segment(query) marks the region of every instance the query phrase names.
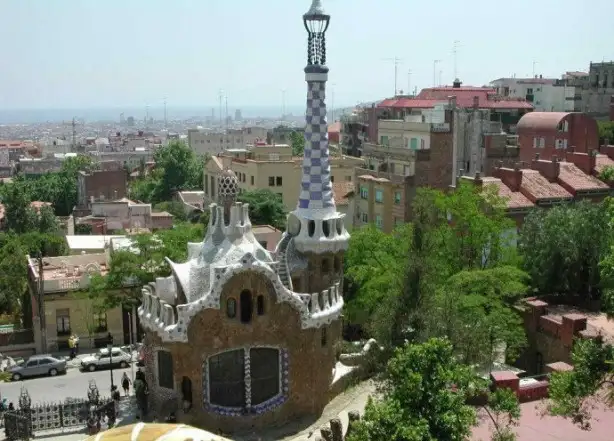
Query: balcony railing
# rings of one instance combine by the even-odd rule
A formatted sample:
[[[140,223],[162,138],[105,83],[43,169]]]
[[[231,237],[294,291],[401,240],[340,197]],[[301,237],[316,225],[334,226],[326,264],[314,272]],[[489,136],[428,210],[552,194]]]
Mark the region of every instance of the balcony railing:
[[[450,131],[450,124],[445,122],[441,123],[418,122],[395,119],[380,119],[378,122],[379,131],[388,131],[386,130],[402,132],[425,132],[444,133]]]

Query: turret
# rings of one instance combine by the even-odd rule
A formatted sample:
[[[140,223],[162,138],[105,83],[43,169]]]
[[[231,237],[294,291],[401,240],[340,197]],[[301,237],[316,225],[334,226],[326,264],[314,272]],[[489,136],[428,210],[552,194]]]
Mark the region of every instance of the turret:
[[[303,17],[304,26],[308,34],[308,50],[307,65],[304,70],[307,84],[307,98],[304,157],[302,165],[301,189],[297,209],[288,216],[288,233],[292,235],[297,249],[304,253],[331,253],[347,249],[349,237],[343,222],[344,215],[336,211],[332,188],[328,135],[327,112],[325,100],[326,83],[328,78],[328,68],[326,64],[326,51],[325,36],[331,17],[325,13],[319,0],[313,0],[311,7]]]

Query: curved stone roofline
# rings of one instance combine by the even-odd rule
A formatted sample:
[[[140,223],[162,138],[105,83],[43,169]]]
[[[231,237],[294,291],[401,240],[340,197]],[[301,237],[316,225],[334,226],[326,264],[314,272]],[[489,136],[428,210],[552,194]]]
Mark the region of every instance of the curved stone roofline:
[[[345,228],[344,220],[345,214],[337,212],[332,216],[324,218],[314,217],[306,217],[300,214],[297,209],[296,213],[301,225],[297,235],[294,238],[295,245],[298,251],[302,253],[308,252],[319,253],[335,253],[341,251],[346,251],[349,245],[349,234]]]
[[[155,291],[154,283],[142,288],[143,303],[138,312],[143,327],[156,333],[165,342],[188,342],[187,331],[192,318],[204,309],[222,309],[220,300],[224,285],[232,277],[245,271],[255,271],[267,277],[272,283],[275,290],[277,303],[286,302],[299,312],[302,329],[317,328],[329,324],[340,317],[344,303],[339,282],[320,293],[296,293],[284,287],[276,273],[269,265],[258,260],[248,252],[239,262],[223,267],[213,268],[214,276],[212,286],[208,294],[196,301],[174,307],[159,297]]]

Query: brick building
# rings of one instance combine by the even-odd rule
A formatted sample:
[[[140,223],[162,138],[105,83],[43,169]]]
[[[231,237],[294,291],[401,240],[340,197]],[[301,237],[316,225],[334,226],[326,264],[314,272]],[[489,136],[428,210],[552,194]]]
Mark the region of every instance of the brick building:
[[[518,141],[520,149],[520,160],[529,163],[538,152],[542,158],[550,158],[555,155],[561,155],[572,146],[575,152],[587,153],[599,148],[599,139],[597,122],[591,117],[583,113],[563,112],[533,112],[523,116],[519,121],[517,127]]]
[[[78,185],[77,183],[78,194],[77,203],[79,208],[88,207],[92,201],[110,201],[122,199],[127,196],[127,174],[124,169],[112,170],[96,170],[89,172],[80,171],[78,177]]]

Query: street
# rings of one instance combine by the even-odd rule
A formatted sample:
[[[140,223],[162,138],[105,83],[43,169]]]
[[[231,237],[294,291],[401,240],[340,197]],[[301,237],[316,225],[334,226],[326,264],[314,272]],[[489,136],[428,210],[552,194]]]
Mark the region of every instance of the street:
[[[12,402],[17,406],[21,388],[25,387],[28,391],[31,397],[33,405],[43,402],[62,402],[67,398],[79,398],[86,399],[89,381],[94,379],[102,397],[110,397],[111,378],[110,380],[110,370],[97,371],[93,372],[80,372],[78,369],[74,368],[68,370],[66,375],[59,375],[55,377],[44,377],[29,379],[23,381],[0,383],[0,396],[3,400],[5,397],[8,403]],[[123,391],[121,391],[121,379],[124,372],[131,376],[131,368],[125,369],[113,369],[114,384],[117,385],[123,396]]]

